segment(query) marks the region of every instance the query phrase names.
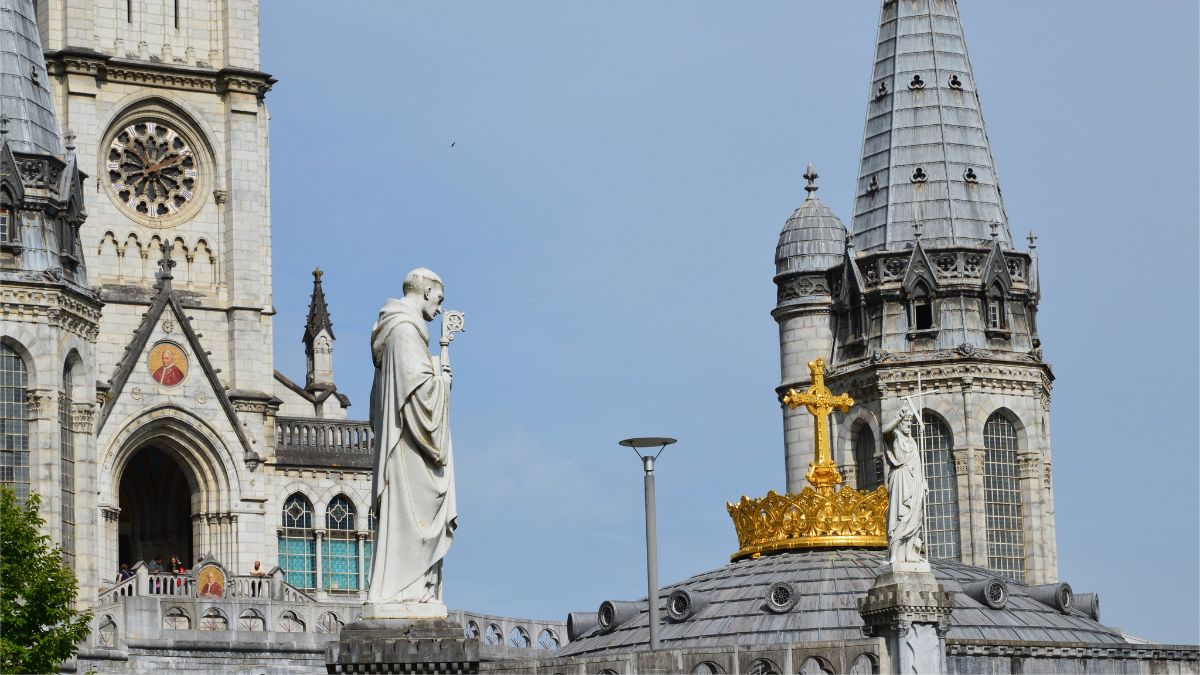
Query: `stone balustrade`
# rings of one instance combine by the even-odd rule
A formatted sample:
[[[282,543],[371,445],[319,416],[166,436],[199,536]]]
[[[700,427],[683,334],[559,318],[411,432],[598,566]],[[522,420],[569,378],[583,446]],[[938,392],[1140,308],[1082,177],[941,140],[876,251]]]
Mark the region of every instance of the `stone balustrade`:
[[[316,418],[278,417],[275,424],[276,462],[282,465],[335,467],[366,469],[371,468],[373,460],[373,440],[369,422],[349,420],[335,420]]]

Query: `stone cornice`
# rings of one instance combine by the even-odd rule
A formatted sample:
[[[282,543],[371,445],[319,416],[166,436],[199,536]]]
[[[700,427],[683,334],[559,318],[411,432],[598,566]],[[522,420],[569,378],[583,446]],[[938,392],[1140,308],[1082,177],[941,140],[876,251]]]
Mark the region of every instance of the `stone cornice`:
[[[222,94],[229,92],[251,94],[261,99],[277,81],[265,72],[231,67],[216,69],[120,58],[86,49],[69,48],[45,53],[48,71],[53,76],[82,75],[95,77],[97,81],[107,81]]]
[[[12,321],[48,320],[49,324],[80,336],[90,342],[95,342],[99,332],[99,323],[102,304],[98,299],[88,296],[64,284],[41,284],[33,281],[28,284],[2,279],[0,285],[0,317]]]

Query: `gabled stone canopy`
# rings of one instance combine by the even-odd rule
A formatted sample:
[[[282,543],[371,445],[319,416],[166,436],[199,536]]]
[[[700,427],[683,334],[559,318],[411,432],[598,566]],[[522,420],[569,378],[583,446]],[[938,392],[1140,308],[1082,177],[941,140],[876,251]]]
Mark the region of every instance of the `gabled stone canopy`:
[[[852,227],[856,246],[860,252],[904,248],[914,241],[913,223],[922,223],[926,248],[990,245],[992,222],[1001,224],[999,239],[1004,249],[1013,247],[996,170],[955,0],[886,0],[882,7],[873,76],[871,81]]]

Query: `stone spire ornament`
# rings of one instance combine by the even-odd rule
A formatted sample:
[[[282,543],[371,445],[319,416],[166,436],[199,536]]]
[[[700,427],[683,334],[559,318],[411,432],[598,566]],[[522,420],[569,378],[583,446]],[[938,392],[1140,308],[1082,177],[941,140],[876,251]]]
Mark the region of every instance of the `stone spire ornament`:
[[[816,182],[819,177],[812,162],[807,163],[807,170],[803,177],[807,180],[807,184],[804,188],[808,194],[807,200],[815,198],[815,192],[819,189]]]

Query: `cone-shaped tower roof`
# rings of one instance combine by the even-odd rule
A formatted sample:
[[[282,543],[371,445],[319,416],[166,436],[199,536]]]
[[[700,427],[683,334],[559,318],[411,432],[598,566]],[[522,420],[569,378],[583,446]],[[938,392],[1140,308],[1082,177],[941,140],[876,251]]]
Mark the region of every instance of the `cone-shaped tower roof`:
[[[852,225],[855,244],[859,251],[904,248],[913,241],[914,223],[921,222],[925,247],[991,244],[991,223],[1001,223],[999,240],[1003,248],[1011,248],[1012,242],[1000,192],[997,174],[985,127],[977,89],[955,0],[884,0],[882,8]]]
[[[313,272],[313,287],[303,340],[305,344],[311,346],[313,339],[323,330],[327,331],[330,338],[334,338],[330,316],[323,291],[322,280],[324,272],[318,267]]]
[[[33,0],[0,0],[0,117],[7,118],[7,140],[14,151],[62,156],[63,151],[35,16]]]

